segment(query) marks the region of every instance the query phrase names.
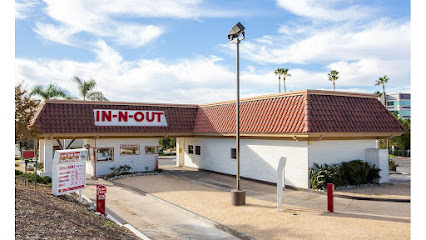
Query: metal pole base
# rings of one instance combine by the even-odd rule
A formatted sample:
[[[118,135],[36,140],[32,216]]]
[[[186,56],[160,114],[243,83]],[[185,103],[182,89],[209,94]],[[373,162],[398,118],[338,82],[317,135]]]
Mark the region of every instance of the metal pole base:
[[[240,189],[241,190],[236,189],[232,189],[234,190],[231,190],[231,201],[233,206],[240,206],[245,205],[245,201],[246,197],[245,196],[245,191]]]

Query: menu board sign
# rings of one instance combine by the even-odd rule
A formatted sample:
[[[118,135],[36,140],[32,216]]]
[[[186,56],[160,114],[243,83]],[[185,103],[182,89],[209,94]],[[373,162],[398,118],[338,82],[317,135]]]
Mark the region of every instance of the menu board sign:
[[[70,150],[56,150],[54,156],[53,162],[52,177],[52,194],[57,195],[79,191],[85,189],[86,181],[86,160],[88,153],[87,149],[72,149]]]

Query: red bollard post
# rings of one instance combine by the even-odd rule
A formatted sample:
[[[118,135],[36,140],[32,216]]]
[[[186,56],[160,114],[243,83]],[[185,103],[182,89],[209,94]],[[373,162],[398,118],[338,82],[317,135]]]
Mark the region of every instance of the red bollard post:
[[[106,215],[105,212],[105,207],[106,209],[105,202],[106,187],[102,185],[97,184],[97,190],[96,207],[96,211],[102,213],[100,214]]]
[[[327,183],[327,195],[328,209],[327,207],[329,213],[330,212],[334,212],[333,207],[334,203],[333,194],[334,188],[334,184],[332,183]]]
[[[158,164],[159,160],[157,155],[156,160],[156,165],[155,170],[158,170]]]

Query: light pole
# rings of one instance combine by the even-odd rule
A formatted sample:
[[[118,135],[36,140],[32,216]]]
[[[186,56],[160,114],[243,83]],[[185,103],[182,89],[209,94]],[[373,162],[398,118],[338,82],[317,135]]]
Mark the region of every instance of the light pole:
[[[231,199],[232,205],[237,206],[245,205],[245,191],[240,188],[240,118],[239,105],[240,101],[239,96],[239,42],[245,38],[245,34],[244,32],[245,28],[239,21],[230,31],[228,34],[228,38],[232,43],[236,44],[236,153],[237,167],[236,184],[237,188],[232,190],[231,191]],[[243,37],[239,38],[239,36],[241,33]]]

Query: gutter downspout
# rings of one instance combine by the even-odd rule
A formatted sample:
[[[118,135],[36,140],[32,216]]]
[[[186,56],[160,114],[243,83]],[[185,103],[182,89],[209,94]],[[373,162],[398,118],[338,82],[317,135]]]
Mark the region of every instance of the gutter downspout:
[[[94,177],[96,177],[96,154],[97,150],[96,145],[96,139],[95,137],[95,141],[94,154]]]

